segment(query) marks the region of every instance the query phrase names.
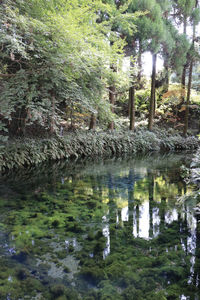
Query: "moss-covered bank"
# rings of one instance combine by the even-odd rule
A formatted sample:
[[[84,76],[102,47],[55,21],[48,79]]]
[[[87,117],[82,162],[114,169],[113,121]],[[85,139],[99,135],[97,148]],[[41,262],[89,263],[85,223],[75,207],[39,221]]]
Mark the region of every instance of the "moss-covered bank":
[[[140,128],[136,132],[124,131],[96,132],[92,131],[88,132],[82,131],[71,133],[63,137],[57,137],[45,139],[21,139],[10,141],[0,147],[0,171],[4,172],[7,170],[15,168],[32,166],[44,162],[54,160],[101,156],[102,157],[109,157],[113,155],[122,155],[140,153],[146,153],[150,151],[193,150],[199,146],[200,142],[197,137],[191,136],[184,138],[177,132],[170,130],[163,130],[155,129],[151,132]]]

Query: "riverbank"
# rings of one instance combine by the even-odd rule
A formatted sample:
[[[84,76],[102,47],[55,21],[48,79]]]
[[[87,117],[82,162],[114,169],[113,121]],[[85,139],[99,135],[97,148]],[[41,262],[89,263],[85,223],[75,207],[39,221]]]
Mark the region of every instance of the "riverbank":
[[[41,139],[34,139],[26,138],[13,140],[1,145],[0,152],[0,172],[5,172],[8,170],[33,166],[44,162],[61,160],[62,159],[75,159],[87,157],[103,157],[120,156],[141,153],[146,153],[152,151],[169,151],[194,150],[198,148],[200,144],[200,140],[194,136],[183,137],[177,132],[173,130],[161,130],[157,128],[151,132],[143,128],[138,128],[136,132],[126,131],[109,131],[105,132],[87,131],[79,131],[68,134],[62,137],[57,137]]]

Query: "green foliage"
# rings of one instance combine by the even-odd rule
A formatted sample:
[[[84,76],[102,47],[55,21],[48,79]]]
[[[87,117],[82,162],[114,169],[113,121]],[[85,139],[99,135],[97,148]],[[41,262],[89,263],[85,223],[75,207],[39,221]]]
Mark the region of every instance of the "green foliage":
[[[44,1],[33,0],[26,3],[20,0],[14,3],[4,0],[0,8],[1,32],[0,30],[1,44],[1,59],[0,70],[1,92],[0,100],[1,106],[1,131],[9,127],[9,134],[24,133],[27,126],[37,124],[48,130],[56,131],[59,126],[60,120],[65,117],[65,110],[73,112],[73,107],[78,106],[86,112],[95,112],[99,110],[100,115],[109,114],[110,108],[102,96],[110,82],[120,82],[123,75],[119,71],[119,79],[117,73],[113,76],[113,71],[108,67],[110,63],[120,64],[122,50],[124,46],[124,41],[118,38],[117,34],[112,31],[112,47],[108,37],[112,28],[113,19],[124,18],[124,23],[129,24],[122,15],[123,10],[118,12],[113,17],[113,6],[96,1],[91,5],[91,1],[66,3],[62,1],[49,1],[47,6]],[[109,12],[113,18],[108,22],[98,23],[96,11],[101,9]],[[130,14],[126,19],[133,18]]]
[[[177,14],[181,21],[183,21],[184,18],[187,18],[191,16],[192,10],[195,6],[196,1],[194,0],[179,0],[177,1],[173,1],[174,3],[174,7],[177,12]]]
[[[167,131],[165,129],[161,130],[155,127],[152,133],[143,128],[139,128],[136,132],[119,131],[109,132],[90,132],[80,131],[70,134],[64,138],[38,139],[34,140],[26,139],[19,141],[15,141],[8,143],[6,147],[0,149],[0,171],[3,172],[9,169],[25,167],[39,164],[46,161],[76,158],[91,157],[109,157],[115,155],[123,155],[141,152],[145,153],[150,151],[169,150],[190,150],[195,149],[199,146],[199,141],[196,137],[189,136],[185,139],[175,131],[171,130]]]
[[[194,156],[191,164],[191,181],[192,181],[199,184],[200,182],[200,149],[198,149],[198,150]]]
[[[137,29],[138,29],[134,37],[135,38],[139,40],[142,45],[142,52],[143,52],[147,50],[154,52],[152,53],[156,53],[159,51],[161,42],[164,41],[164,23],[162,17],[162,12],[160,4],[154,0],[134,1],[131,1],[129,9],[134,12],[140,10],[146,14],[137,20],[136,21]]]
[[[180,76],[184,64],[190,59],[198,59],[196,48],[192,46],[189,52],[189,39],[185,35],[181,35],[174,24],[174,20],[182,23],[184,18],[197,24],[199,19],[199,9],[194,9],[195,1],[169,1],[143,0],[115,1],[111,0],[79,1],[51,0],[47,2],[43,0],[32,0],[28,1],[20,0],[2,0],[0,8],[0,97],[1,110],[0,119],[0,141],[5,142],[8,136],[19,135],[27,136],[37,128],[43,134],[47,132],[58,135],[60,128],[60,123],[70,117],[72,124],[76,112],[89,116],[91,113],[98,117],[99,125],[106,124],[119,117],[111,112],[111,107],[108,101],[108,86],[115,86],[116,94],[125,94],[133,80],[130,73],[122,71],[123,59],[126,50],[134,56],[134,64],[141,54],[148,50],[162,55],[168,75],[170,71],[174,71]],[[136,105],[146,112],[148,108],[146,99],[147,89],[136,96]],[[175,17],[171,17],[172,10],[176,12]],[[115,66],[114,70],[109,66]],[[133,73],[133,68],[129,71]]]
[[[136,91],[135,100],[137,108],[140,113],[147,113],[148,111],[150,95],[150,90],[146,88],[147,89],[144,89]]]

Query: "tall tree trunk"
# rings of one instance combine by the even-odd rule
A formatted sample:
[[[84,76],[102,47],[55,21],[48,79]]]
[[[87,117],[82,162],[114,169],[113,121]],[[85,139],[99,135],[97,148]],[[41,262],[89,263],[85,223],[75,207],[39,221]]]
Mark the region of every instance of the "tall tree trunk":
[[[186,137],[188,129],[189,110],[190,98],[191,92],[192,78],[193,62],[194,58],[192,53],[191,62],[190,60],[189,75],[188,81],[187,98],[186,104],[185,117],[185,122],[184,126],[183,135]],[[194,50],[195,35],[196,27],[195,20],[193,20],[193,36],[191,50]],[[197,8],[198,4],[198,0],[196,0],[196,3],[195,8]]]
[[[184,103],[185,102],[186,86],[186,65],[184,65],[182,73],[181,82],[181,90],[182,88],[181,95],[181,103]]]
[[[155,116],[156,106],[156,88],[154,88],[153,101],[153,120]]]
[[[165,73],[166,71],[165,76],[165,80],[163,92],[164,93],[168,92],[169,88],[169,65],[168,58],[166,58],[164,59],[164,63]]]
[[[113,86],[112,85],[109,89],[109,98],[111,106],[111,110],[113,114],[114,113],[115,97],[115,87]],[[111,121],[108,126],[108,129],[113,130],[114,128],[114,121]]]
[[[189,113],[189,107],[190,99],[191,91],[192,77],[193,61],[194,60],[191,60],[189,72],[189,78],[188,83],[187,98],[186,103],[185,118],[185,122],[184,126],[183,135],[186,137],[188,129],[188,125]]]
[[[132,130],[136,129],[135,128],[135,90],[133,85],[132,85],[129,90],[129,95],[130,111],[130,125],[129,129]]]
[[[92,130],[96,128],[96,118],[94,113],[91,114],[91,115],[89,127],[89,130]]]
[[[141,85],[142,71],[142,47],[141,42],[139,39],[139,43],[138,58],[138,83],[139,87]]]
[[[185,102],[186,86],[186,73],[187,65],[186,63],[183,67],[183,69],[181,79],[181,90],[182,88],[181,97],[181,103],[184,103]],[[184,17],[183,30],[183,34],[185,34],[186,36],[187,30],[187,18],[185,15]]]
[[[155,108],[155,86],[156,70],[156,64],[157,54],[153,54],[152,57],[152,70],[151,87],[151,92],[150,103],[149,112],[148,129],[151,130],[152,130],[153,124],[153,120]]]
[[[129,87],[129,92],[128,105],[128,119],[130,116],[131,107],[130,96],[130,89]]]
[[[113,85],[114,86],[110,86],[109,89],[109,99],[111,107],[111,112],[114,113],[115,97],[115,86]],[[114,121],[111,121],[108,125],[108,129],[113,130],[114,128]],[[114,72],[116,72],[116,68],[112,63],[110,66],[110,69]],[[111,40],[110,45],[112,48],[113,43]]]

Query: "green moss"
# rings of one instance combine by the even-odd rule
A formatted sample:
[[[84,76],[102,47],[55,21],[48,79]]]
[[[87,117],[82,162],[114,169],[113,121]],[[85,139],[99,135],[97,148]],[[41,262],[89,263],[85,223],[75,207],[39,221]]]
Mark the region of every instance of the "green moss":
[[[66,299],[69,300],[76,300],[80,298],[77,292],[78,291],[74,291],[76,290],[72,288],[68,288],[67,287],[66,292],[65,296],[66,294]]]
[[[56,220],[53,220],[51,224],[52,226],[53,227],[57,228],[59,226],[60,222],[61,221],[54,219]]]
[[[70,273],[70,271],[69,267],[65,266],[63,270],[65,273]]]
[[[27,294],[32,293],[34,296],[35,292],[42,292],[46,289],[45,288],[40,281],[35,278],[31,277],[30,277],[25,280],[24,279],[23,286],[24,288],[25,286],[27,290]]]
[[[58,297],[63,296],[65,292],[65,286],[60,284],[59,284],[52,286],[50,289],[51,295],[52,293],[52,298],[54,299],[58,299]]]
[[[109,187],[109,175],[99,176],[100,170],[94,175],[82,175],[82,171],[65,173],[65,164],[57,183],[56,175],[48,177],[43,186],[41,182],[32,187],[28,185],[25,197],[19,197],[19,190],[7,206],[7,193],[10,187],[10,182],[6,190],[6,195],[3,199],[1,208],[3,221],[7,225],[1,228],[1,232],[7,237],[9,231],[8,246],[1,248],[0,267],[0,299],[6,299],[7,295],[11,292],[11,299],[26,299],[26,297],[35,297],[37,293],[41,293],[41,297],[48,300],[55,299],[135,299],[149,300],[158,299],[179,299],[180,294],[191,295],[191,299],[198,289],[193,284],[189,286],[187,281],[190,275],[191,258],[182,248],[181,239],[186,245],[188,233],[187,225],[182,218],[169,224],[161,220],[159,237],[147,240],[142,238],[133,238],[133,216],[132,211],[138,207],[138,215],[135,220],[139,222],[139,209],[144,200],[130,201],[131,193],[129,189],[130,181],[126,172],[133,163],[128,163],[129,168],[123,167],[122,174],[113,172],[112,179],[113,188]],[[154,177],[155,197],[159,191],[163,195],[162,187],[174,184],[174,179],[160,168],[158,172],[154,171]],[[134,183],[134,192],[141,191],[141,196],[148,197],[149,181],[146,177]],[[175,205],[169,197],[165,204],[154,201],[150,204],[160,209],[160,217]],[[104,237],[103,232],[105,225],[109,228],[110,247],[111,251],[106,258],[102,256],[107,245],[108,239]],[[121,206],[128,206],[130,218],[127,222],[120,219]],[[200,268],[198,254],[195,261],[195,272]],[[116,225],[116,211],[119,217],[119,223]],[[11,246],[16,253],[8,253]],[[64,179],[64,183],[60,183],[61,174]],[[173,189],[174,195],[177,196],[177,189]],[[179,189],[185,186],[180,182]],[[4,245],[4,236],[0,236],[2,240]],[[39,197],[34,197],[37,191]],[[11,276],[12,282],[7,280]],[[129,197],[127,203],[127,193]],[[164,173],[165,177],[160,176]],[[119,166],[114,164],[115,168]]]
[[[23,280],[27,278],[29,275],[30,277],[30,274],[27,269],[23,268],[18,268],[16,271],[16,276],[19,280]]]
[[[99,285],[99,290],[100,288],[98,295],[99,293],[99,299],[105,300],[108,299],[112,300],[117,299],[123,299],[119,293],[118,294],[116,286],[114,286],[107,280],[103,280]]]
[[[131,286],[127,287],[123,292],[122,295],[124,300],[136,300],[134,299],[141,300],[145,300],[145,298],[143,297],[145,297],[143,292],[134,288],[133,286]]]
[[[66,258],[67,254],[67,252],[65,248],[64,250],[58,251],[57,250],[56,255],[58,259],[62,259]]]
[[[109,266],[106,270],[106,272],[109,278],[113,279],[117,279],[123,276],[124,270],[125,267],[123,263],[119,261],[115,261],[114,263]]]
[[[103,270],[97,266],[91,267],[84,266],[79,273],[79,276],[83,279],[93,284],[97,284],[106,277]]]
[[[58,300],[65,300],[69,299],[65,296],[67,295],[63,295],[56,298]]]
[[[91,241],[95,239],[95,237],[94,233],[90,231],[88,234],[87,238],[90,242]]]
[[[179,299],[179,295],[184,291],[176,284],[172,285],[170,285],[167,289],[167,299],[170,300],[174,300]]]
[[[151,292],[146,295],[146,300],[167,300],[168,298],[167,299],[166,294],[164,291],[160,291],[158,292]]]
[[[89,291],[84,294],[83,299],[86,300],[95,300],[99,298],[99,291],[92,289],[89,290]]]

